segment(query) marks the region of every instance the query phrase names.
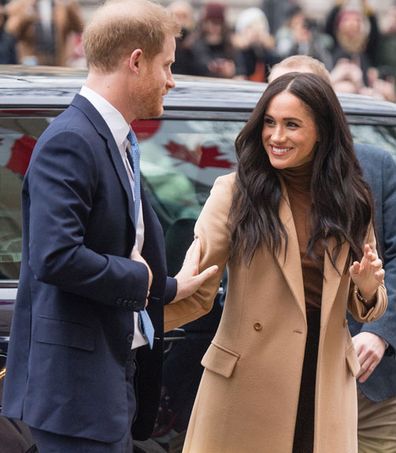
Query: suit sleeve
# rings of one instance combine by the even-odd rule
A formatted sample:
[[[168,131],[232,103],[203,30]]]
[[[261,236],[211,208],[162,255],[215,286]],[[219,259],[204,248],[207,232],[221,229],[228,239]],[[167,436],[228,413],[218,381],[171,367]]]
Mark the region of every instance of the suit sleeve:
[[[197,221],[194,232],[196,237],[200,238],[201,246],[201,250],[200,271],[209,267],[215,264],[219,266],[219,271],[212,277],[207,280],[193,295],[188,298],[169,304],[164,307],[165,325],[165,331],[168,331],[192,321],[208,313],[212,308],[220,283],[229,254],[230,237],[227,225],[228,217],[232,197],[233,175],[217,178],[210,195]]]
[[[99,176],[94,150],[78,133],[62,132],[51,138],[43,144],[32,160],[28,175],[28,185],[30,201],[29,244],[29,264],[37,280],[56,286],[65,291],[79,295],[101,303],[120,306],[133,310],[139,310],[145,306],[148,286],[148,273],[145,265],[125,257],[97,253],[84,244],[85,233],[90,221],[90,213],[95,201],[95,190]]]
[[[383,258],[385,273],[385,285],[387,289],[388,299],[388,307],[384,315],[379,320],[369,324],[365,324],[360,331],[364,331],[374,333],[386,340],[392,347],[396,351],[396,164],[391,156],[387,153],[382,162],[382,171],[383,197],[382,202],[383,216],[384,254]]]
[[[167,277],[165,292],[164,297],[164,302],[165,304],[169,304],[176,296],[177,290],[177,282],[175,278],[171,277]]]

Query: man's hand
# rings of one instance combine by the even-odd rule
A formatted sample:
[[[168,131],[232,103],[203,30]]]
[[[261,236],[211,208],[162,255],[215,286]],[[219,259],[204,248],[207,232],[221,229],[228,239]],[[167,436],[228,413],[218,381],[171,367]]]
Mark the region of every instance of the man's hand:
[[[214,265],[199,273],[199,267],[201,247],[200,246],[200,241],[197,237],[191,245],[186,253],[182,268],[175,277],[177,281],[177,293],[173,302],[186,298],[195,293],[198,289],[206,280],[214,275],[218,270],[218,266]]]
[[[357,378],[360,383],[364,383],[369,377],[382,359],[386,349],[386,345],[384,340],[376,334],[368,332],[361,332],[352,338],[352,339],[359,361],[361,368],[357,376]]]
[[[137,249],[137,247],[134,247],[132,251],[132,255],[131,256],[132,260],[141,262],[143,264],[147,267],[148,273],[148,289],[147,298],[149,294],[153,278],[152,272],[148,264],[144,258],[142,256]],[[147,302],[146,300],[146,304],[147,306]]]

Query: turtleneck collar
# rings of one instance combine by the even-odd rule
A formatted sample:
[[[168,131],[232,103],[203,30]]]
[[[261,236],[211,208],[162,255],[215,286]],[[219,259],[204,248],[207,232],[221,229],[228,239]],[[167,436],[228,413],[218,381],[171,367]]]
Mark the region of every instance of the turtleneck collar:
[[[281,175],[284,180],[287,187],[294,190],[302,192],[309,192],[311,187],[311,183],[313,168],[313,158],[312,160],[300,166],[296,167],[279,170],[279,174]]]

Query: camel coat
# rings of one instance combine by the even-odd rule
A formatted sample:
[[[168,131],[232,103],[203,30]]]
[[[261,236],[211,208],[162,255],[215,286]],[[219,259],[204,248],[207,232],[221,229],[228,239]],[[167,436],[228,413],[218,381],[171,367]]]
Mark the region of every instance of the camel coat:
[[[228,267],[228,283],[227,296],[221,320],[215,336],[201,362],[205,368],[190,421],[183,453],[291,453],[292,449],[307,331],[302,271],[297,237],[285,187],[280,207],[280,217],[288,233],[288,245],[286,257],[284,243],[278,257],[274,258],[266,248],[257,251],[249,268],[241,262],[229,261],[230,236],[226,225],[232,197],[235,174],[218,178],[196,224],[195,233],[201,240],[201,269],[216,263],[221,268],[216,276],[208,280],[192,297],[165,306],[165,329],[169,330],[204,315],[211,309],[226,262]],[[315,407],[315,440],[314,453],[357,453],[357,401],[355,377],[360,367],[350,336],[346,319],[347,308],[360,322],[368,322],[379,318],[385,311],[387,304],[386,289],[380,285],[375,306],[367,310],[350,289],[350,274],[343,274],[349,247],[346,243],[342,249],[337,262],[340,276],[325,256],[320,335],[318,358]],[[374,235],[369,233],[369,242],[375,245]]]

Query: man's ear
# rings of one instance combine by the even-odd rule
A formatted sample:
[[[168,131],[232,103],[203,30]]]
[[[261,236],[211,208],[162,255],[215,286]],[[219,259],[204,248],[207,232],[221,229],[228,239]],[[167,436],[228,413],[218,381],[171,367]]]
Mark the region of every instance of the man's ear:
[[[142,49],[135,49],[130,55],[128,64],[131,71],[132,71],[136,74],[139,74],[142,61],[143,57],[143,53]]]

